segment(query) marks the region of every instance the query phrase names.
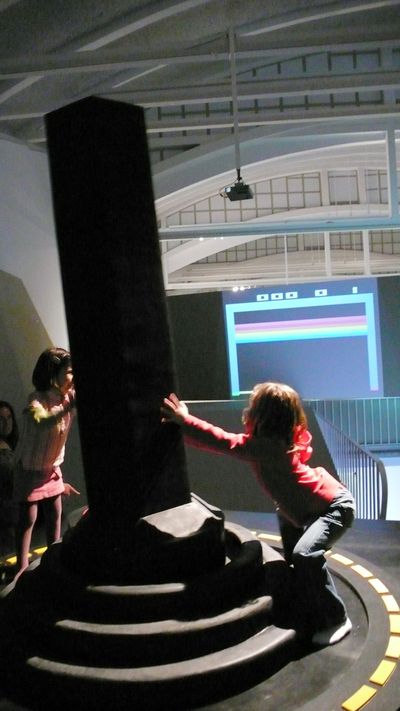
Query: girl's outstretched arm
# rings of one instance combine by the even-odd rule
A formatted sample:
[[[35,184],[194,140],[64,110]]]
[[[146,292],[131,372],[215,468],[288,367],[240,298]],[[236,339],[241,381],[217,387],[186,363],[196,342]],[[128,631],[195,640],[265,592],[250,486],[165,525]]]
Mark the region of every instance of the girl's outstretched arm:
[[[175,393],[171,393],[167,398],[164,398],[161,408],[162,422],[166,423],[171,422],[178,424],[183,424],[189,412],[187,405],[182,400],[181,402]]]
[[[161,408],[161,418],[163,423],[174,423],[182,426],[185,442],[191,446],[220,454],[228,454],[249,461],[253,461],[259,458],[259,449],[265,450],[265,440],[249,439],[248,435],[227,432],[221,428],[190,414],[187,405],[178,398],[176,394],[172,393],[164,399]]]

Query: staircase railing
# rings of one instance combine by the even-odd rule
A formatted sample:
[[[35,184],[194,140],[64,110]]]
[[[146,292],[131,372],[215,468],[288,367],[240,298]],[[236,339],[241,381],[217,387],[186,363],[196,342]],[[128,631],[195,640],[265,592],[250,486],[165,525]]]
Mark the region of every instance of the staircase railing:
[[[339,478],[352,493],[356,502],[356,517],[360,519],[386,519],[388,489],[386,471],[383,462],[378,458],[353,441],[337,427],[315,411],[316,418],[335,466]]]
[[[307,401],[308,406],[348,435],[352,439],[363,446],[380,451],[389,450],[400,450],[400,397],[373,398],[318,400],[311,400]]]

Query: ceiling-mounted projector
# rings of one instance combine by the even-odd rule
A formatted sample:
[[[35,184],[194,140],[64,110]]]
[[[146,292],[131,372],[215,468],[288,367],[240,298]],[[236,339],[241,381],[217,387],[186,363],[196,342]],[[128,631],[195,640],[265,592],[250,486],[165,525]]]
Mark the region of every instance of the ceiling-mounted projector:
[[[242,178],[240,176],[240,172],[238,169],[238,177],[234,184],[225,187],[221,190],[220,194],[222,197],[227,198],[232,201],[238,201],[252,199],[253,197],[253,193],[251,189],[248,185],[244,183]]]

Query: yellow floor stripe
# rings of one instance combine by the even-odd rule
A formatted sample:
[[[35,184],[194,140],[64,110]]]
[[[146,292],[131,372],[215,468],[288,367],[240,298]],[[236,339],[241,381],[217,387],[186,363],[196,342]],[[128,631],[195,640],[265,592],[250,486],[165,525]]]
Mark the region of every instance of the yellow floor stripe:
[[[373,688],[366,685],[364,685],[342,704],[342,708],[346,711],[357,711],[363,707],[376,693],[376,689]]]
[[[388,612],[390,613],[399,612],[399,607],[395,599],[392,595],[388,594],[389,595],[382,595],[382,599]]]
[[[388,589],[380,579],[376,578],[373,578],[368,580],[369,584],[380,594],[389,592]]]
[[[7,566],[8,565],[15,565],[17,561],[16,556],[13,556],[6,558],[5,562]]]
[[[393,634],[400,634],[400,614],[391,614],[389,615],[390,625],[390,632]]]
[[[45,546],[43,547],[37,548],[33,550],[34,553],[39,556],[43,555],[43,553],[47,550],[47,546]]]
[[[374,683],[380,685],[384,685],[396,667],[396,663],[391,661],[383,660],[379,665],[373,674],[368,680]]]
[[[265,540],[270,540],[280,542],[281,540],[281,536],[273,534],[258,533],[258,538]]]
[[[391,657],[396,659],[400,658],[400,636],[391,636],[389,640],[389,643],[386,651],[385,654],[386,657]]]
[[[340,554],[336,553],[335,553],[331,555],[331,558],[347,566],[352,565],[353,565],[354,561]]]
[[[367,569],[363,566],[357,564],[352,566],[352,570],[353,570],[364,578],[368,578],[373,577],[372,573]]]

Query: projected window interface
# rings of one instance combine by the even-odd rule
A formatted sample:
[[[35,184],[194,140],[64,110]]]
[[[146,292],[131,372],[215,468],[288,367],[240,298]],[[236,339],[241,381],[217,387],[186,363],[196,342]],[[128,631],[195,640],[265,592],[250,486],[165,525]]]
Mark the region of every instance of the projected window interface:
[[[378,322],[376,310],[376,283],[374,279],[302,285],[264,290],[253,290],[237,294],[225,292],[224,296],[228,354],[231,383],[231,394],[235,396],[250,392],[254,384],[266,380],[277,380],[290,383],[306,398],[340,398],[377,396],[381,394],[381,369],[378,345]]]

